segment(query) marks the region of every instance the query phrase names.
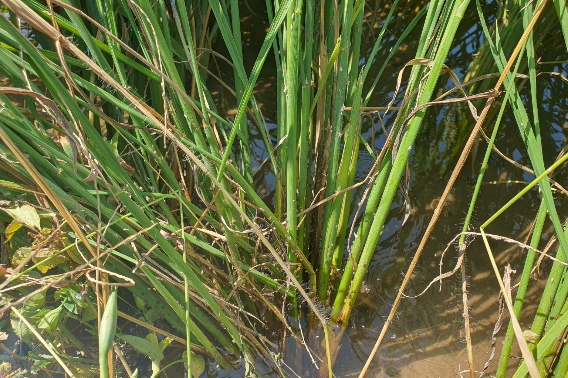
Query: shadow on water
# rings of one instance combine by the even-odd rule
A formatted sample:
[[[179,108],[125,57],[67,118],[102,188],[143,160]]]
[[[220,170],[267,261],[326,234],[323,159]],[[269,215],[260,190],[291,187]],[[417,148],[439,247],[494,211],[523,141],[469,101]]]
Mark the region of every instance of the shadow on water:
[[[400,191],[393,203],[347,331],[343,339],[334,372],[338,377],[356,377],[367,359],[390,310],[400,284],[458,158],[454,152],[460,134],[468,135],[469,130],[459,130],[466,110],[462,105],[429,108],[409,163],[408,177],[411,214],[404,225],[405,211],[404,196]],[[386,377],[406,377],[418,375],[424,377],[454,376],[467,367],[460,272],[434,285],[423,295],[403,301],[367,376]],[[469,159],[453,189],[451,195],[418,263],[406,294],[415,297],[440,273],[440,258],[447,245],[461,230],[486,146],[483,141]],[[498,316],[498,287],[482,241],[469,239],[466,262],[475,369],[480,371],[491,353],[491,335]],[[564,97],[554,95],[566,92],[568,84],[556,76],[542,74],[537,91],[543,103],[540,115],[545,164],[550,164],[560,152],[568,137],[568,105]],[[474,230],[534,178],[493,153],[471,225]],[[536,189],[529,192],[488,228],[488,232],[524,241],[538,210],[539,196]],[[468,12],[476,15],[463,20],[446,63],[462,80],[483,41],[483,34],[472,4]],[[243,41],[243,55],[248,58],[249,72],[268,27],[262,2],[241,2]],[[394,93],[396,77],[406,62],[413,58],[420,32],[419,27],[402,45],[382,76],[381,82],[368,106],[386,106]],[[275,143],[276,85],[273,57],[270,53],[254,92]],[[267,202],[272,203],[275,181],[270,165],[261,163],[268,157],[259,134],[251,126],[251,150],[257,190]],[[530,164],[510,108],[505,114],[496,145],[505,155],[526,166]],[[368,77],[373,78],[398,37],[423,3],[414,0],[412,7],[408,3],[389,27],[390,37],[381,48]],[[520,324],[529,327],[537,307],[550,263],[545,259],[531,281]],[[514,283],[520,279],[525,253],[516,246],[500,242],[491,242],[500,268],[509,263],[516,272]],[[370,11],[366,16],[363,51],[369,54],[387,11],[385,2],[367,3],[367,9],[376,9],[379,17],[374,18]],[[377,114],[363,117],[362,136],[379,151],[386,139]],[[541,71],[567,72],[566,56],[562,56],[551,46],[539,46],[537,54],[544,61],[561,61],[556,65],[541,66]],[[210,78],[209,84],[217,87],[214,100],[228,119],[236,113],[234,98]],[[355,182],[363,180],[374,162],[371,156],[362,145]],[[458,257],[455,247],[451,245],[443,260],[443,272],[452,270]],[[233,71],[227,64],[217,61],[221,76],[231,86]],[[316,373],[307,353],[303,358],[301,376],[311,376]],[[559,193],[556,197],[560,219],[565,219],[568,214],[564,196]],[[306,339],[322,341],[322,330],[303,328]],[[282,360],[290,367],[298,367],[297,353],[285,353]],[[495,371],[507,319],[497,342],[496,357],[487,372]],[[547,223],[542,236],[543,246],[555,231]],[[382,122],[389,127],[396,115],[392,112],[386,116],[381,112]],[[353,190],[354,204],[360,203],[364,187]],[[568,182],[565,169],[554,177],[563,186]],[[497,10],[496,2],[491,2],[483,9],[488,14]],[[521,91],[525,103],[529,103],[529,88],[526,84]],[[445,77],[438,90],[452,88],[453,84]],[[511,367],[517,364],[520,353],[513,348]],[[228,56],[224,46],[218,42],[216,51]],[[358,222],[352,209],[351,222]],[[469,114],[468,128],[474,127]],[[256,15],[247,14],[253,8]],[[563,38],[560,34],[549,38]],[[487,131],[494,123],[485,126]]]

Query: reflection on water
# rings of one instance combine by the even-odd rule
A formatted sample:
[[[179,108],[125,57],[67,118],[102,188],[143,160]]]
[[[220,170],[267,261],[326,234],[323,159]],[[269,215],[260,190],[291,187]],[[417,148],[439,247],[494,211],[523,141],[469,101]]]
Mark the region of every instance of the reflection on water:
[[[411,215],[403,226],[405,213],[404,196],[400,193],[395,198],[341,347],[333,372],[339,377],[356,377],[367,359],[388,314],[398,289],[457,159],[455,149],[460,146],[472,125],[464,123],[465,109],[462,104],[428,109],[409,164],[409,192]],[[436,284],[422,296],[404,299],[368,374],[369,377],[452,376],[467,367],[460,272]],[[462,227],[486,145],[485,141],[480,141],[459,178],[419,261],[406,293],[415,297],[441,272],[453,270],[458,252],[450,246],[440,267],[442,251]],[[469,240],[466,265],[475,367],[480,370],[491,352],[491,335],[498,316],[498,286],[480,238]],[[561,78],[544,72],[567,72],[568,64],[543,64],[537,94],[543,103],[539,115],[545,164],[550,165],[568,141],[568,103],[565,96],[568,86]],[[533,176],[492,154],[471,227],[475,229],[518,192]],[[488,228],[488,232],[524,241],[537,211],[539,202],[538,189],[530,191]],[[484,38],[476,17],[464,18],[456,38],[456,45],[446,63],[462,80]],[[420,31],[418,27],[408,38],[387,68],[368,106],[386,106],[394,92],[397,75],[407,61],[413,58]],[[512,113],[509,108],[505,113],[495,145],[503,154],[526,166],[531,166]],[[275,144],[275,120],[276,88],[273,58],[269,55],[255,92]],[[259,134],[251,138],[251,154],[254,158],[255,183],[261,196],[271,204],[275,183],[270,164],[261,164],[268,157]],[[509,264],[517,272],[513,280],[518,281],[526,253],[515,246],[496,241],[491,242],[499,267]],[[265,34],[254,32],[257,20],[266,19],[259,3],[254,8],[258,17],[246,18],[241,26],[248,39],[243,51],[251,66]],[[531,281],[521,322],[526,327],[530,326],[550,263],[544,259],[538,278]],[[363,137],[377,149],[385,143],[378,115],[363,117]],[[402,12],[389,29],[393,37],[386,41],[375,61],[382,62],[414,14]],[[543,62],[567,61],[560,42],[556,49],[551,46],[538,46],[537,54]],[[373,163],[371,155],[361,146],[356,182],[364,179]],[[362,50],[369,53],[374,43],[373,33],[380,29],[382,17],[365,24],[367,40]],[[227,118],[234,114],[234,100],[218,86],[217,103],[225,100]],[[295,369],[299,366],[295,348],[287,348],[284,362]],[[564,220],[568,215],[564,195],[556,194],[559,216]],[[311,341],[323,339],[321,329],[304,329],[305,337]],[[568,183],[567,171],[556,172],[554,179],[564,187]],[[302,364],[308,375],[315,374],[308,355],[304,353]],[[231,82],[233,71],[219,62],[224,80]],[[548,223],[542,234],[543,244],[554,234]],[[353,205],[360,202],[364,188],[354,189]],[[497,354],[488,371],[495,370],[503,333],[497,343]],[[385,125],[391,125],[396,115],[392,112],[382,118]],[[521,91],[525,103],[529,103],[529,88],[526,84]],[[374,64],[369,77],[376,75],[381,64]],[[557,28],[548,39],[562,39]],[[486,8],[488,13],[498,5],[492,1]],[[442,81],[441,86],[451,88],[451,82]],[[492,123],[485,126],[488,134],[493,127]],[[512,357],[511,367],[519,361]],[[377,4],[368,9],[382,9]],[[305,318],[301,323],[305,328],[308,323]],[[223,47],[219,44],[218,51],[223,54]],[[521,355],[513,349],[513,356]]]

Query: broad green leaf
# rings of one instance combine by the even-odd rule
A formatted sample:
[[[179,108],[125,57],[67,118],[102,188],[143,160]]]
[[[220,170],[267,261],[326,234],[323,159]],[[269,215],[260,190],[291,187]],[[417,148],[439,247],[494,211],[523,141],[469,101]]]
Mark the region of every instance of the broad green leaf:
[[[145,304],[144,300],[139,297],[135,295],[134,294],[134,298],[136,306],[140,311],[143,311],[145,307]]]
[[[191,351],[191,374],[193,378],[198,378],[202,374],[205,369],[205,361],[203,357]],[[181,358],[187,362],[187,356],[187,352],[184,352]],[[187,364],[186,362],[186,370],[187,368]]]
[[[88,322],[92,320],[97,319],[97,312],[94,306],[86,306],[84,312],[83,310],[81,318],[84,322]]]
[[[10,215],[13,219],[19,222],[29,228],[34,229],[32,230],[40,229],[40,217],[36,210],[33,206],[26,204],[19,206],[10,205],[10,203],[6,201],[0,201],[0,208]]]
[[[159,346],[159,342],[157,336],[155,332],[150,332],[152,333],[148,333],[145,338],[146,340],[151,342],[154,345],[158,347]]]
[[[158,341],[157,334],[154,332],[147,334],[145,339],[150,342],[153,346],[157,347],[159,350],[163,352],[163,348],[160,348],[160,344]],[[152,360],[152,366],[153,376],[156,376],[160,370],[160,360],[156,360],[151,358]]]
[[[38,328],[43,329],[50,331],[54,331],[57,327],[58,323],[63,307],[61,304],[60,306],[50,311],[41,318],[38,324]]]
[[[61,301],[64,307],[70,312],[75,314],[79,314],[80,309],[86,306],[85,299],[79,292],[72,287],[67,287],[69,288],[64,288],[57,291],[54,296],[56,300]]]
[[[164,357],[163,353],[158,346],[147,340],[136,336],[120,334],[116,334],[119,338],[133,346],[136,350],[143,354],[147,355],[152,361],[161,361]]]
[[[12,328],[15,335],[20,338],[22,342],[29,344],[35,339],[35,337],[27,326],[12,312],[10,318]]]
[[[27,312],[32,310],[36,311],[42,309],[45,303],[46,297],[46,292],[44,291],[42,292],[37,294],[32,297],[27,301],[25,303],[25,311]]]
[[[13,267],[14,267],[18,266],[21,262],[26,260],[31,254],[32,252],[32,248],[30,247],[22,247],[17,250],[12,257],[11,263]]]
[[[200,355],[196,354],[192,352],[191,365],[191,373],[194,378],[199,378],[205,369],[205,362],[204,358]]]
[[[150,308],[144,315],[145,321],[152,323],[157,320],[161,317],[160,313],[155,309],[154,308]]]

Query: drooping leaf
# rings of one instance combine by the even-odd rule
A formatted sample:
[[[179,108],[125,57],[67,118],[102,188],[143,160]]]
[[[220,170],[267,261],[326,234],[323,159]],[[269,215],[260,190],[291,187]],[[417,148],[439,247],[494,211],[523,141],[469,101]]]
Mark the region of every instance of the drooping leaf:
[[[13,236],[17,230],[18,231],[21,227],[23,227],[22,223],[18,222],[17,220],[13,220],[6,228],[5,233],[7,241],[10,241]]]
[[[56,251],[49,249],[42,249],[31,259],[36,264],[40,264],[36,267],[41,273],[45,273],[49,270],[57,266],[66,262],[67,261],[64,255],[60,254],[55,256],[54,255]]]
[[[12,256],[19,248],[24,247],[30,246],[29,239],[27,235],[28,229],[24,227],[20,227],[20,228],[10,235],[9,248],[10,246],[10,256]],[[17,222],[20,224],[22,223]]]
[[[167,337],[160,341],[158,345],[161,351],[163,352],[167,346],[171,344],[173,341],[173,339]]]

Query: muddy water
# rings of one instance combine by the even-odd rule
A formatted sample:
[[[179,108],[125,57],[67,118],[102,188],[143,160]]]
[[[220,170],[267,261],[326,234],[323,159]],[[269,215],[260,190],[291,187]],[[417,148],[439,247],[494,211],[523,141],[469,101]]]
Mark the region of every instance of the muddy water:
[[[405,206],[403,193],[399,193],[394,201],[341,347],[333,372],[339,377],[356,377],[369,355],[389,312],[401,281],[416,250],[456,161],[451,152],[458,142],[464,107],[433,108],[428,111],[409,164],[409,195],[412,213],[404,225]],[[460,273],[444,280],[442,285],[436,284],[421,296],[403,301],[367,376],[372,377],[449,377],[467,369],[467,361]],[[426,246],[407,291],[408,296],[417,296],[440,272],[441,254],[453,237],[460,232],[486,146],[485,142],[480,142],[456,183],[442,215]],[[491,335],[498,316],[498,286],[482,243],[479,238],[469,240],[466,265],[475,369],[480,371],[491,353]],[[568,135],[568,104],[566,100],[568,85],[556,76],[544,74],[539,77],[538,95],[543,104],[539,112],[545,163],[549,165],[565,146]],[[471,226],[475,230],[497,210],[523,188],[523,182],[531,181],[533,177],[493,154],[490,161]],[[490,233],[502,235],[524,242],[539,205],[539,195],[536,189],[529,192],[487,229]],[[456,37],[457,42],[446,63],[463,79],[483,39],[477,16],[464,19]],[[385,106],[390,100],[396,86],[396,76],[406,62],[413,58],[420,31],[419,27],[406,41],[385,72],[368,106]],[[523,165],[531,166],[512,113],[507,110],[495,145],[506,155]],[[275,129],[276,84],[273,60],[270,54],[255,92],[270,131]],[[261,4],[253,4],[255,15],[245,15],[242,22],[245,57],[252,57],[248,63],[252,66],[264,34],[257,31],[267,29],[266,15]],[[551,263],[545,260],[531,281],[521,322],[524,328],[529,328]],[[515,246],[500,242],[491,242],[500,268],[508,264],[518,273],[512,279],[518,282],[526,253]],[[388,29],[392,36],[385,44],[376,60],[381,63],[415,13],[403,11]],[[373,127],[377,135],[373,147],[380,149],[385,140],[377,115],[366,117],[363,122],[363,136],[372,144]],[[272,199],[275,181],[270,169],[266,164],[255,181],[259,192],[268,202]],[[542,56],[542,61],[567,61],[560,42],[557,50],[548,46],[539,46],[537,56]],[[228,118],[235,115],[234,101],[220,86],[216,95],[217,103]],[[365,177],[373,162],[369,154],[361,146],[356,183]],[[250,141],[256,168],[268,156],[259,137]],[[366,22],[364,51],[369,52],[382,24],[378,20],[372,29]],[[455,248],[451,246],[442,262],[443,272],[453,269],[457,256]],[[564,195],[555,194],[560,218],[566,219],[568,212]],[[540,65],[540,72],[567,72],[568,64]],[[497,339],[496,356],[486,372],[494,372],[507,320]],[[553,234],[552,226],[547,222],[542,237],[541,248]],[[231,86],[233,71],[219,63],[223,77]],[[287,354],[283,359],[289,366],[297,366],[297,354]],[[555,180],[565,187],[568,183],[564,170],[555,176]],[[515,366],[521,353],[514,348],[510,366]],[[364,189],[356,189],[353,204],[359,203]],[[320,336],[318,331],[303,329],[308,338]],[[241,376],[242,371],[223,372],[219,376]],[[527,104],[529,99],[528,84],[521,92]],[[306,357],[303,363],[305,372],[310,371],[311,361]],[[394,113],[382,118],[385,124],[393,123]],[[381,64],[374,64],[369,78],[378,72]],[[496,4],[490,3],[486,11],[496,10]],[[549,37],[561,41],[561,34],[554,34]],[[219,45],[217,51],[224,53],[224,47]],[[242,2],[241,12],[247,12]]]

